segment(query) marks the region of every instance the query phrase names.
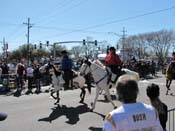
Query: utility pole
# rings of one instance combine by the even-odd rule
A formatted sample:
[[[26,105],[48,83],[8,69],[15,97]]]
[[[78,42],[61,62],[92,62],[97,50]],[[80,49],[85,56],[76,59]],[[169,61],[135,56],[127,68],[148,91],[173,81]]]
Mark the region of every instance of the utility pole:
[[[5,46],[6,40],[5,42],[5,37],[3,37],[3,58],[5,61]]]
[[[124,26],[122,32],[123,33],[122,38],[122,45],[123,57],[123,62],[125,60],[125,56],[124,58],[125,53],[125,49],[124,45],[125,47],[125,42],[126,34],[124,33],[128,32],[124,29],[126,28]]]
[[[30,28],[32,28],[32,24],[30,24],[30,19],[29,17],[27,23],[22,23],[26,25],[27,25],[27,64],[29,67],[29,60],[30,58],[29,53],[30,51],[29,46],[29,42],[30,32]]]

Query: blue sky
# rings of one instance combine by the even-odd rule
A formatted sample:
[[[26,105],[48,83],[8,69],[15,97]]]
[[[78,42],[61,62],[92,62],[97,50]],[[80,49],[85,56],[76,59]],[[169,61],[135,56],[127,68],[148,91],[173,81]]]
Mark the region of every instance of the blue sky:
[[[126,34],[127,36],[142,33],[156,31],[163,29],[171,29],[175,30],[175,0],[0,0],[0,14],[1,18],[0,21],[0,41],[2,41],[4,36],[6,40],[9,44],[9,51],[13,50],[26,43],[27,43],[27,26],[23,24],[29,18],[33,28],[30,28],[30,43],[37,44],[41,41],[43,43],[48,40],[52,43],[55,42],[79,40],[85,39],[90,36],[94,40],[102,41],[105,40],[114,45],[120,37],[114,34],[122,35],[122,30],[125,26]],[[67,44],[66,47],[72,47],[74,44]],[[110,34],[107,32],[115,32]]]

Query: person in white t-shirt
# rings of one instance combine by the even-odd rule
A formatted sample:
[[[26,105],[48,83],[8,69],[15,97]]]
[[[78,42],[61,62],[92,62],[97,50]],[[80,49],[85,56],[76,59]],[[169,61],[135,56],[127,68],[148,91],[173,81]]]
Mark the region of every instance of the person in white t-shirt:
[[[138,85],[135,79],[130,75],[124,75],[120,76],[117,82],[117,86],[116,86],[118,98],[123,104],[109,113],[110,114],[106,115],[103,127],[103,131],[163,131],[162,127],[161,127],[158,115],[155,109],[150,105],[148,105],[144,103],[138,102],[136,101],[139,90]]]
[[[33,65],[29,65],[31,66],[28,66],[27,71],[27,75],[28,85],[28,89],[26,93],[24,94],[31,94],[29,93],[33,94],[32,89],[33,75],[33,70],[34,72]]]

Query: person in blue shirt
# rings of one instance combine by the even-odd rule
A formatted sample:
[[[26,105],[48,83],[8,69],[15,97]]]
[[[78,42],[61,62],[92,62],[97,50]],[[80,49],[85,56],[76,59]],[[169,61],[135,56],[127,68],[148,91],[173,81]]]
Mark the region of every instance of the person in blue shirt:
[[[65,82],[64,87],[65,89],[69,89],[72,88],[73,83],[72,79],[73,75],[72,69],[73,65],[73,63],[72,59],[68,56],[68,52],[65,50],[64,50],[61,52],[62,56],[61,65],[61,69],[64,73],[63,74],[63,78]],[[71,87],[68,86],[71,84]]]

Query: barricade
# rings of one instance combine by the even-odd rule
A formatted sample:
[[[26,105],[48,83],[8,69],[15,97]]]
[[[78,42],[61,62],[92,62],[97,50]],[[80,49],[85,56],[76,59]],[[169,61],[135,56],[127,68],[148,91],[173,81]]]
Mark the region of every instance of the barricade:
[[[175,131],[175,108],[173,109],[168,110],[168,120],[167,127],[167,131]]]
[[[16,89],[16,85],[17,87],[16,82],[16,74],[14,73],[10,73],[12,74],[1,74],[0,79],[0,86],[1,84],[4,89],[8,88],[9,90],[14,89]],[[42,74],[40,78],[40,84],[41,86],[50,85],[51,83],[51,79],[49,75],[43,74]],[[35,85],[36,87],[35,82],[33,78],[32,86],[35,87]]]

